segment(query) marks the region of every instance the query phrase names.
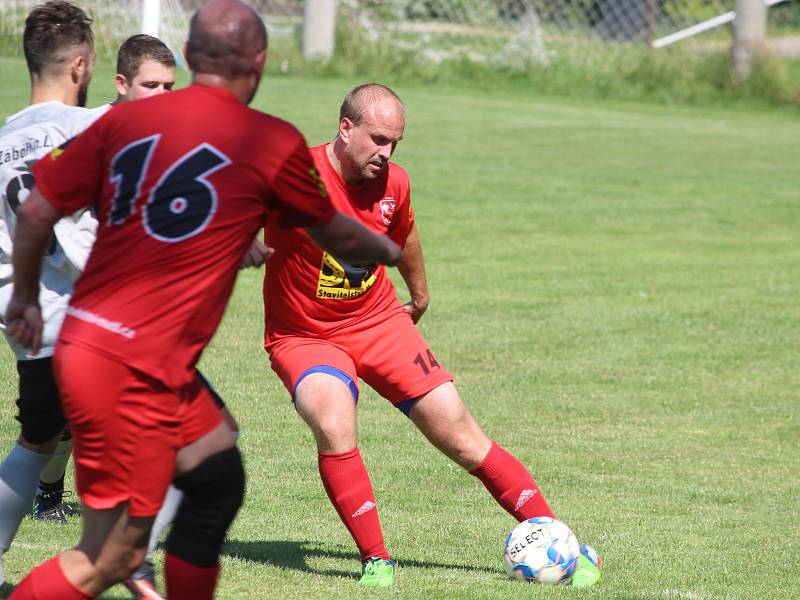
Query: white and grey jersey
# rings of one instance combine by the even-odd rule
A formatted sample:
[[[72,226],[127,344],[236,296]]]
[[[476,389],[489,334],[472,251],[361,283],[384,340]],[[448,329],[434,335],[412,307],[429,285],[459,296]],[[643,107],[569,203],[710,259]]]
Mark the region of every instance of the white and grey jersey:
[[[30,169],[36,161],[55,148],[84,130],[108,110],[108,105],[91,109],[68,106],[60,102],[52,101],[32,105],[6,119],[6,124],[0,130],[0,329],[5,330],[4,314],[12,291],[12,268],[11,259],[17,209],[23,203],[35,183]],[[88,209],[63,217],[56,225],[41,266],[40,289],[40,303],[45,324],[41,350],[35,358],[8,338],[9,342],[19,360],[52,356],[54,346],[75,282],[84,267],[96,235],[97,221]]]

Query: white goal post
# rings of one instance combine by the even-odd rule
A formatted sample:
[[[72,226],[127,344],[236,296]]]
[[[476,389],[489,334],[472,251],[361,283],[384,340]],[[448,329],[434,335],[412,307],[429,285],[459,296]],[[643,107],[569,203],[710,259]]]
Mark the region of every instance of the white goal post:
[[[160,16],[161,0],[143,0],[141,26],[140,28],[142,33],[150,35],[154,37],[159,37],[160,31]]]
[[[727,12],[682,30],[655,40],[651,43],[653,48],[661,48],[694,36],[714,28],[733,22],[736,17],[736,11],[729,11]],[[765,0],[765,6],[770,7],[786,1],[787,0]]]

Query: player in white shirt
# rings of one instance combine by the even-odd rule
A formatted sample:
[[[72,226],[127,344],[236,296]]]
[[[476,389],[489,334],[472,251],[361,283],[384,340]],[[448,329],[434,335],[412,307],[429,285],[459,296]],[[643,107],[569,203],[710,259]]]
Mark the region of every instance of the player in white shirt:
[[[31,80],[30,106],[11,116],[0,130],[0,327],[5,331],[4,313],[12,290],[11,256],[17,209],[33,186],[30,168],[33,162],[85,129],[106,110],[85,110],[88,86],[92,77],[95,57],[91,21],[79,7],[62,0],[53,0],[34,8],[27,17],[23,37],[23,47]],[[96,221],[88,211],[64,217],[57,225],[42,266],[40,296],[45,326],[41,350],[33,357],[7,337],[16,356],[19,379],[18,419],[21,424],[21,432],[17,443],[0,465],[0,554],[5,553],[34,498],[41,474],[53,457],[66,423],[51,368],[53,349],[74,284],[84,266],[95,237]],[[62,480],[70,443],[65,440],[53,467]],[[0,556],[0,581],[4,580]]]
[[[58,100],[46,100],[32,105],[6,119],[6,124],[0,131],[0,256],[0,329],[5,329],[2,315],[11,293],[11,262],[12,240],[16,222],[15,212],[33,185],[30,167],[40,157],[84,129],[106,111],[97,109],[91,110],[68,105]],[[21,385],[20,398],[49,394],[49,376],[40,374],[47,371],[73,285],[84,266],[93,242],[97,223],[89,210],[62,218],[55,228],[56,232],[42,267],[42,282],[40,295],[46,324],[42,349],[34,358],[11,339],[7,339],[17,359]],[[69,432],[65,431],[51,459],[42,471],[34,504],[34,518],[62,522],[66,520],[62,502],[63,478],[71,447]],[[28,432],[27,441],[36,444],[44,442],[42,436],[51,431],[49,424],[40,423],[36,432],[32,431],[34,424],[23,421],[23,437]],[[20,418],[50,418],[38,412],[31,414],[20,412]],[[38,387],[30,387],[29,382],[39,382]]]

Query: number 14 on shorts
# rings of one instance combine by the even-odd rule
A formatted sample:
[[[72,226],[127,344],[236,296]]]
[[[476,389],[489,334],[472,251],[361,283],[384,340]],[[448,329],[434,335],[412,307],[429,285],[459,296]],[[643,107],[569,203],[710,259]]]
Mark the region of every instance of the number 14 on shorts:
[[[441,368],[435,357],[429,348],[426,348],[423,355],[423,352],[418,353],[413,361],[416,364],[420,367],[425,375],[431,374],[431,370]]]

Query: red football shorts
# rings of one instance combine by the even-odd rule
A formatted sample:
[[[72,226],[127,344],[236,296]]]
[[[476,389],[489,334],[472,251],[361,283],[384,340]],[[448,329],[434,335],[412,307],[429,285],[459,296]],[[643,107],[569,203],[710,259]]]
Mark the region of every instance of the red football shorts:
[[[207,387],[199,377],[182,395],[178,395],[158,380],[117,361],[70,343],[59,342],[54,359],[54,371],[60,390],[63,407],[72,435],[77,489],[83,503],[94,510],[111,509],[123,502],[129,502],[128,511],[132,517],[156,516],[174,474],[175,458],[179,449],[195,441],[217,427],[223,419]]]
[[[354,397],[358,398],[357,382],[360,378],[405,413],[410,409],[409,402],[418,399],[442,384],[453,380],[453,376],[440,365],[410,317],[404,310],[398,309],[378,319],[358,324],[322,338],[304,336],[282,335],[269,346],[271,365],[293,397],[297,385],[304,376],[315,371],[329,372],[325,367],[332,368],[349,376]]]

